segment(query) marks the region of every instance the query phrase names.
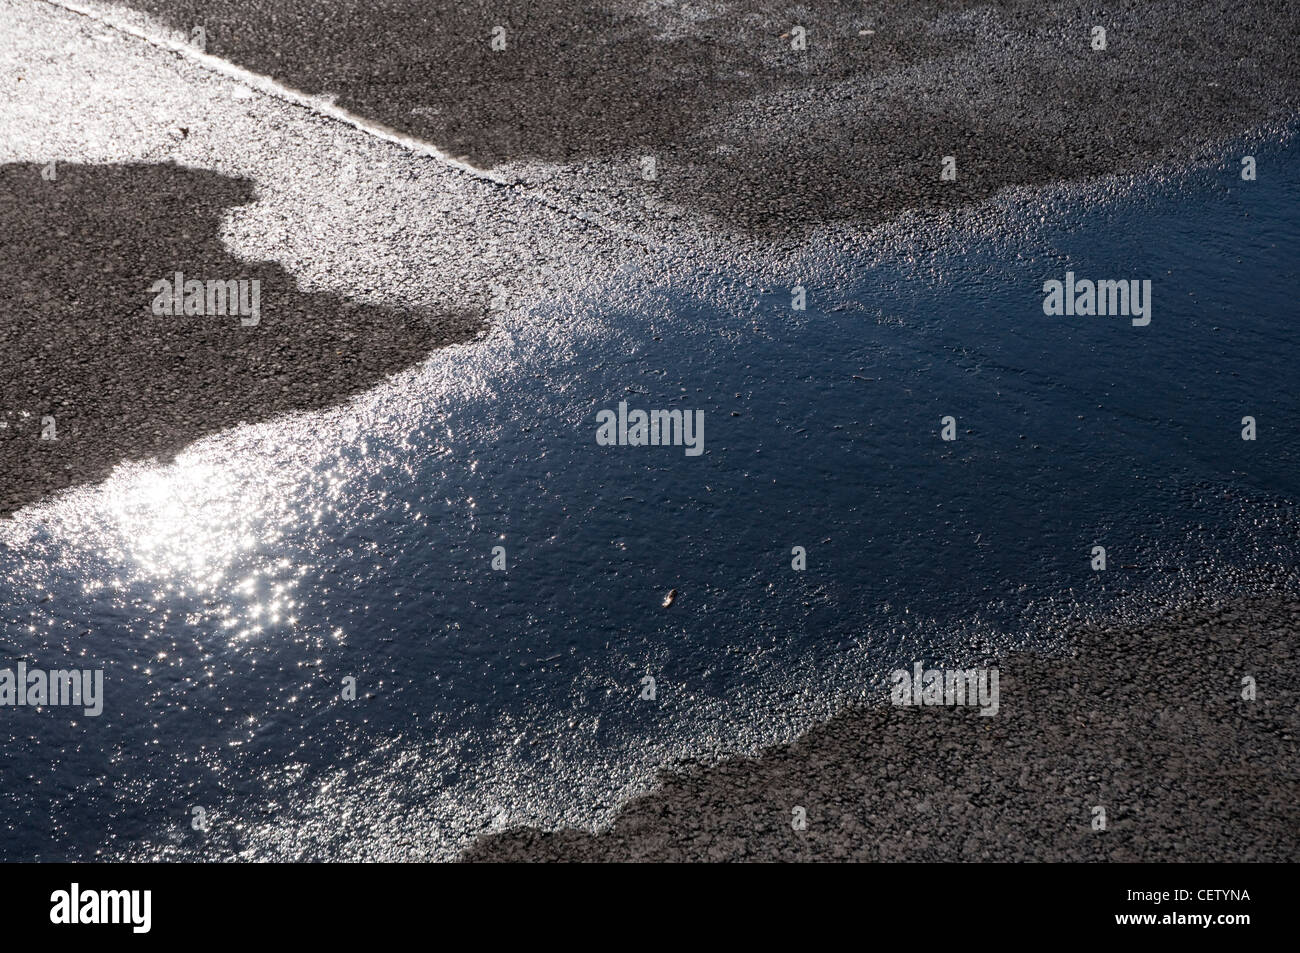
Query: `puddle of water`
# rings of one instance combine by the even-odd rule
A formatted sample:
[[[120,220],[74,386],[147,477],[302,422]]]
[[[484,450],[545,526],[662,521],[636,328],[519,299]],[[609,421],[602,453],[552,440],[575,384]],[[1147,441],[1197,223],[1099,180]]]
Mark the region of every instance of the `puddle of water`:
[[[1294,141],[1260,157],[1261,180],[1246,185],[1228,165],[1100,207],[1024,206],[1013,242],[956,241],[931,264],[905,253],[872,263],[833,262],[856,277],[840,286],[808,281],[808,311],[791,311],[788,288],[755,293],[705,276],[562,307],[541,327],[519,317],[480,345],[449,349],[340,409],[230,431],[195,445],[170,467],[125,467],[107,483],[22,512],[0,529],[4,655],[49,667],[103,667],[107,701],[101,718],[12,709],[3,721],[4,859],[112,856],[375,858],[447,857],[477,832],[509,823],[596,823],[675,757],[712,756],[772,741],[857,696],[897,661],[1051,643],[1070,613],[1115,606],[1157,587],[1199,589],[1256,565],[1295,562],[1299,402],[1293,384],[1298,186],[1276,172],[1297,158]],[[1044,317],[1041,284],[1069,270],[1081,277],[1152,279],[1152,324],[1138,329],[1121,317]],[[704,411],[704,449],[598,446],[595,414],[623,401],[631,408]],[[1088,569],[1093,545],[1107,547],[1108,572]],[[1240,439],[1244,415],[1256,417],[1259,440]],[[943,416],[956,418],[957,441],[939,439]],[[792,547],[807,549],[807,571],[791,570]],[[205,808],[209,832],[192,829],[192,808]],[[656,678],[656,701],[640,700],[645,675]],[[490,568],[495,546],[505,547],[506,572]],[[356,678],[357,701],[339,698],[346,678]]]

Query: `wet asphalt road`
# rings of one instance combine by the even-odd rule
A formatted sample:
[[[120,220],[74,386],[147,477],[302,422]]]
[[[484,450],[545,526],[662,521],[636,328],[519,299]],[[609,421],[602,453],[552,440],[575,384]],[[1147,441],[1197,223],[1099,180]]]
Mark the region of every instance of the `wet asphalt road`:
[[[1073,4],[824,4],[804,19],[808,48],[792,50],[792,16],[779,4],[609,5],[462,4],[135,1],[150,30],[205,28],[208,52],[423,140],[491,174],[481,180],[240,84],[99,23],[36,0],[0,0],[0,221],[0,279],[11,292],[0,304],[0,515],[103,475],[122,459],[166,458],[206,433],[290,411],[320,409],[419,361],[431,350],[491,333],[493,286],[505,285],[510,308],[614,275],[630,262],[778,258],[813,235],[854,242],[904,211],[962,207],[1008,187],[1137,170],[1198,155],[1224,137],[1294,113],[1300,86],[1300,7],[1287,3],[1123,3],[1084,16]],[[471,851],[472,858],[1264,859],[1290,847],[1296,826],[1294,693],[1279,692],[1241,718],[1229,686],[1211,687],[1183,636],[1212,640],[1232,671],[1263,657],[1294,673],[1298,603],[1279,589],[1233,609],[1205,609],[1137,633],[1081,634],[1080,658],[1063,669],[1026,659],[1007,662],[1010,686],[1037,700],[990,733],[979,719],[903,719],[893,710],[848,713],[789,748],[679,778],[629,807],[611,834],[506,834]],[[267,314],[255,337],[237,323],[153,322],[148,287],[175,272],[262,280]],[[1208,692],[1206,703],[1168,714],[1165,702],[1135,707],[1106,687],[1116,664]],[[1120,803],[1112,832],[1094,838],[1085,813],[1093,796]],[[784,814],[806,801],[810,830],[793,838]],[[43,417],[57,419],[59,442],[40,440]],[[1136,782],[1116,766],[1159,765]],[[1089,29],[1106,26],[1106,50],[1091,49]],[[940,178],[942,156],[956,157],[956,181]],[[505,25],[505,50],[491,48],[494,26]],[[890,752],[863,763],[863,747]]]

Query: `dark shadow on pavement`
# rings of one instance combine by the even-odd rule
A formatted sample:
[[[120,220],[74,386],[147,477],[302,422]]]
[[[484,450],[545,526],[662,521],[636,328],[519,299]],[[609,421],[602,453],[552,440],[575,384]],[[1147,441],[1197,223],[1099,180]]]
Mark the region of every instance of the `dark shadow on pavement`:
[[[331,294],[300,292],[294,277],[277,264],[238,259],[220,242],[219,229],[224,211],[256,199],[252,182],[170,164],[93,165],[56,164],[54,180],[44,178],[40,164],[0,165],[0,279],[8,293],[0,298],[0,515],[63,488],[102,478],[120,461],[170,457],[198,437],[243,422],[258,422],[288,411],[320,409],[369,388],[395,372],[420,362],[431,349],[473,339],[485,325],[481,312],[457,309],[437,314],[356,305]],[[260,320],[250,326],[238,315],[157,315],[153,311],[155,281],[172,279],[177,271],[188,279],[231,281],[259,281]],[[44,417],[53,417],[55,440],[42,439]]]

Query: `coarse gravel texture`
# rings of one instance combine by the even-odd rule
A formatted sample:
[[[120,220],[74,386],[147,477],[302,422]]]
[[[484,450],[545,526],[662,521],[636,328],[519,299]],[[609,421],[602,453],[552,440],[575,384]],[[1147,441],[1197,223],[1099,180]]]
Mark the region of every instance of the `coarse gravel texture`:
[[[657,789],[626,804],[610,829],[600,833],[519,829],[483,838],[460,856],[466,861],[1158,861],[1181,862],[1294,861],[1300,846],[1300,769],[1296,738],[1300,723],[1300,590],[1293,582],[1223,602],[1207,598],[1140,623],[1076,631],[1063,658],[1015,652],[1000,664],[1000,711],[991,717],[964,707],[893,707],[883,695],[879,705],[848,709],[790,743],[750,757],[665,773]],[[793,830],[792,809],[806,808],[807,830]],[[1245,676],[1256,679],[1256,700],[1242,699]],[[1105,808],[1106,830],[1093,830],[1094,807]]]

